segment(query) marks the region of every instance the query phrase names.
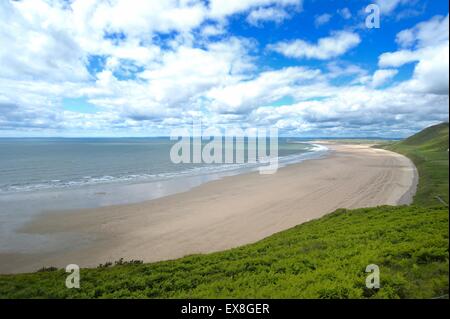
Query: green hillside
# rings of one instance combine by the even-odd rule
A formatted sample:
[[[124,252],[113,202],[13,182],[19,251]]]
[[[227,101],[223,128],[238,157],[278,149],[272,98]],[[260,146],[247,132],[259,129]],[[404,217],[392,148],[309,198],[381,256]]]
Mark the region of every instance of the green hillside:
[[[428,128],[416,134],[401,142],[385,146],[384,148],[403,154],[411,158],[418,169],[420,182],[413,202],[418,205],[431,206],[448,203],[449,197],[449,185],[448,181],[449,175],[449,123],[443,123]]]
[[[61,270],[51,270],[28,274],[0,275],[0,298],[332,298],[432,298],[448,296],[449,278],[449,232],[448,207],[442,202],[448,199],[448,153],[444,146],[448,147],[448,123],[427,129],[407,140],[384,147],[408,155],[416,164],[420,175],[418,193],[412,206],[391,207],[387,206],[353,210],[339,210],[320,219],[306,223],[271,236],[257,243],[218,253],[190,256],[176,260],[147,264],[133,263],[81,270],[81,288],[69,290],[64,287],[66,274]],[[371,263],[380,267],[381,289],[369,289],[365,288],[366,268]]]
[[[414,146],[418,147],[423,150],[427,149],[437,151],[448,151],[449,133],[449,123],[442,123],[427,128],[420,132],[404,140],[401,144],[410,146]]]

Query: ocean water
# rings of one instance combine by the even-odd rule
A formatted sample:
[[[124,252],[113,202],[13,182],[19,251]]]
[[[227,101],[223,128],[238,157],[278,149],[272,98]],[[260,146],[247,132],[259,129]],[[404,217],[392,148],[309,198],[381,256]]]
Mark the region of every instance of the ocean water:
[[[170,149],[175,142],[165,138],[130,138],[110,139],[106,138],[70,139],[0,139],[0,194],[47,189],[73,188],[89,185],[163,180],[172,178],[237,170],[241,171],[258,166],[257,164],[174,164],[170,159]],[[280,163],[295,162],[302,159],[305,153],[311,153],[320,149],[315,145],[304,143],[290,139],[280,139],[278,151]]]
[[[167,138],[70,138],[0,139],[0,253],[9,252],[28,252],[50,250],[59,247],[64,240],[56,235],[50,236],[24,234],[18,231],[22,225],[42,212],[88,208],[145,201],[188,190],[203,183],[229,176],[257,170],[260,164],[174,164],[170,159],[170,150],[175,142]],[[279,162],[280,166],[287,165],[324,156],[327,152],[326,148],[297,139],[280,138],[278,148]],[[74,246],[76,238],[70,241]]]

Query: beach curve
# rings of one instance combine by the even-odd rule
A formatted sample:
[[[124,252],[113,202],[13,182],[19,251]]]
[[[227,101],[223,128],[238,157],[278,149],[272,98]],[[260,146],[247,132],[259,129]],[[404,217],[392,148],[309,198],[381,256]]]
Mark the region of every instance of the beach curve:
[[[83,267],[94,267],[102,263],[123,258],[127,260],[135,259],[150,262],[178,258],[189,254],[213,252],[255,242],[272,234],[325,215],[339,208],[354,208],[404,204],[411,203],[417,181],[416,169],[409,159],[399,154],[384,150],[372,148],[368,145],[348,145],[328,142],[326,146],[331,150],[330,156],[320,159],[310,160],[280,168],[275,175],[262,175],[255,173],[232,176],[201,185],[189,191],[141,203],[75,211],[69,213],[49,212],[35,219],[20,230],[24,233],[49,235],[58,234],[68,234],[86,238],[85,244],[48,253],[0,255],[0,273],[34,271],[43,266],[64,267],[72,262]]]

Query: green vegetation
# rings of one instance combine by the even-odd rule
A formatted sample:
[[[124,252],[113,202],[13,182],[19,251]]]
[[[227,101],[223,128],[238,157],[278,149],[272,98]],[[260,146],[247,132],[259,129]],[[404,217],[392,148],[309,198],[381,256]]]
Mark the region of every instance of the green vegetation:
[[[109,263],[94,269],[81,269],[81,289],[65,289],[66,272],[49,268],[32,274],[0,275],[0,298],[239,298],[433,298],[449,294],[448,209],[437,197],[448,201],[448,156],[443,153],[448,146],[448,123],[427,130],[409,139],[385,147],[410,156],[418,167],[420,178],[419,190],[413,206],[392,207],[388,206],[353,210],[339,210],[318,220],[309,222],[271,236],[257,243],[222,252],[204,255],[194,255],[172,261],[144,264],[137,261],[126,262],[122,260],[113,265]],[[380,266],[381,289],[369,289],[365,288],[366,268],[370,263]]]
[[[433,206],[448,202],[449,198],[449,136],[449,123],[444,123],[430,127],[411,137],[399,143],[391,144],[382,147],[405,155],[411,159],[417,167],[419,174],[419,183],[416,195],[414,199],[414,204],[424,206]]]
[[[155,298],[222,298],[226,297],[239,298],[257,297],[264,298],[359,298],[367,297],[380,298],[429,298],[448,294],[448,210],[440,208],[431,209],[402,207],[379,207],[375,209],[362,209],[351,211],[340,210],[319,220],[310,222],[272,236],[255,244],[214,254],[189,256],[178,260],[148,264],[136,264],[93,269],[81,269],[81,289],[66,289],[64,282],[67,274],[62,270],[0,277],[0,296],[22,298],[34,297],[57,298],[95,298],[99,297],[114,298],[144,297]],[[378,290],[365,289],[366,266],[373,263],[380,267],[382,288]]]

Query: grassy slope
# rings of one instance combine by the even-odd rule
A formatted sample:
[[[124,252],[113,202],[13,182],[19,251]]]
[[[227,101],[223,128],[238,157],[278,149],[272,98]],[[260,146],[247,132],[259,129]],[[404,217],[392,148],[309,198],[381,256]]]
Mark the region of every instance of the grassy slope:
[[[442,123],[442,124],[430,127],[400,143],[387,146],[386,148],[405,155],[412,159],[419,171],[420,183],[419,182],[417,193],[414,199],[414,204],[425,206],[433,206],[440,202],[436,198],[440,198],[446,203],[448,203],[449,197],[449,185],[448,181],[449,177],[449,123]]]
[[[271,236],[257,243],[219,253],[190,256],[176,260],[149,264],[131,264],[95,269],[81,269],[81,289],[66,289],[64,285],[66,275],[62,270],[16,275],[0,275],[0,298],[54,297],[59,298],[128,297],[173,298],[212,297],[323,298],[430,298],[448,294],[449,279],[448,270],[448,208],[435,199],[435,195],[448,200],[448,153],[445,161],[444,147],[448,147],[448,124],[430,129],[423,134],[387,147],[411,157],[419,168],[420,182],[414,206],[392,207],[380,207],[348,211],[340,210],[321,219],[309,222]],[[369,290],[365,288],[366,266],[373,263],[380,267],[381,279],[381,290]]]

